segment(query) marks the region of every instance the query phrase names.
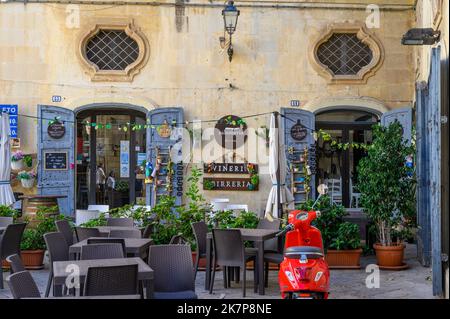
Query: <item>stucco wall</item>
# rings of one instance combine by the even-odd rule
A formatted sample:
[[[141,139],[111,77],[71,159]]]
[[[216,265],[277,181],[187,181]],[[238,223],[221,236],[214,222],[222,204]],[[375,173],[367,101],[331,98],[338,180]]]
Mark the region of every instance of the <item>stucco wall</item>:
[[[246,6],[242,6],[236,33],[233,38],[234,52],[233,61],[229,64],[226,52],[220,49],[219,37],[223,35],[223,23],[220,8],[185,6],[184,13],[178,16],[178,30],[176,11],[173,6],[80,6],[80,28],[67,28],[67,5],[3,3],[0,6],[0,99],[2,104],[18,104],[21,114],[36,115],[36,104],[51,104],[73,109],[91,103],[123,102],[142,106],[149,109],[166,106],[183,106],[186,120],[199,119],[217,119],[227,114],[244,115],[271,111],[289,105],[290,100],[300,100],[301,107],[312,111],[332,105],[351,105],[372,107],[382,112],[393,108],[411,105],[414,94],[413,48],[400,44],[401,37],[414,23],[413,11],[407,7],[412,1],[400,1],[405,7],[381,11],[380,28],[370,29],[384,48],[384,62],[374,75],[364,84],[330,84],[312,68],[308,53],[310,46],[330,23],[347,21],[363,23],[368,15],[364,9],[339,9],[328,4],[328,8],[279,9],[251,7],[252,2],[245,2]],[[119,18],[132,19],[148,40],[150,49],[149,61],[132,82],[92,82],[81,66],[76,54],[81,36],[100,18]],[[236,203],[249,203],[251,209],[261,210],[264,206],[270,183],[268,176],[261,176],[261,191],[220,194],[208,191],[207,197],[228,197]],[[19,117],[19,134],[24,152],[36,153],[36,120]],[[268,117],[247,120],[249,125],[260,126],[268,123]],[[51,103],[51,95],[61,95],[65,99],[60,103]],[[389,4],[389,1],[365,1],[369,3]],[[298,3],[298,1],[272,1],[279,3]],[[208,5],[206,0],[196,1]]]

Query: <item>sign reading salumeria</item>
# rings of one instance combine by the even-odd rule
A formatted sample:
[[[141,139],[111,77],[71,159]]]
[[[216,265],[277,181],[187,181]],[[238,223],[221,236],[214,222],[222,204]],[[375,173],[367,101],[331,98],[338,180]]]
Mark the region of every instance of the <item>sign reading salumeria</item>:
[[[253,191],[258,190],[258,186],[252,186],[251,179],[249,178],[233,178],[211,177],[205,177],[203,180],[204,189],[211,190],[226,190],[237,191],[235,190],[244,191]]]
[[[67,170],[68,168],[68,152],[45,152],[44,155],[44,169],[47,170]]]
[[[249,174],[248,168],[246,163],[205,163],[204,166],[204,171],[211,174],[215,173],[234,174]],[[253,163],[253,167],[255,171],[255,174],[258,170],[258,165],[254,164]]]

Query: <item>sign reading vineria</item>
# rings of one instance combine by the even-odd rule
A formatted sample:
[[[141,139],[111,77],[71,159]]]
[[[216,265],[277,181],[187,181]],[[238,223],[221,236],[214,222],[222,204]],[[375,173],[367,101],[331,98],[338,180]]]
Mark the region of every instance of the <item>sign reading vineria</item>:
[[[211,177],[204,177],[203,182],[203,190],[223,190],[246,191],[253,191],[258,190],[258,185],[251,182],[251,178],[233,178]]]

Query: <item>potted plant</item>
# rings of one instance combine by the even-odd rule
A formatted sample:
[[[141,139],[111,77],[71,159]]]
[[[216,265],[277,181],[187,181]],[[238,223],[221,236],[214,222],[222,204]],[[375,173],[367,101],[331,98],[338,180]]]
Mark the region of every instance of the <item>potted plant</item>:
[[[18,173],[17,178],[17,179],[21,181],[22,187],[27,188],[31,188],[35,185],[34,184],[36,178],[36,174],[33,172],[22,171]]]
[[[414,143],[407,145],[403,138],[403,130],[400,124],[396,121],[387,127],[376,125],[373,129],[373,142],[368,148],[368,155],[358,163],[358,186],[361,193],[361,203],[365,212],[375,225],[378,242],[374,244],[378,264],[380,268],[398,270],[408,268],[403,259],[405,245],[402,238],[397,231],[408,226],[404,221],[409,212],[410,208],[405,208],[405,202],[411,203],[415,201],[415,188],[414,165],[407,165],[406,159],[415,153],[414,148]]]
[[[14,152],[11,157],[11,169],[14,170],[18,170],[22,169],[24,165],[23,160],[25,156],[23,152],[19,150],[19,151]]]
[[[0,217],[13,217],[13,223],[18,216],[18,211],[14,209],[9,206],[5,205],[0,205]],[[9,264],[6,260],[2,260],[1,263],[1,267],[5,268],[9,268]]]
[[[360,269],[360,258],[362,251],[360,239],[360,234],[358,225],[350,222],[344,222],[340,224],[336,234],[326,252],[326,261],[331,269]]]

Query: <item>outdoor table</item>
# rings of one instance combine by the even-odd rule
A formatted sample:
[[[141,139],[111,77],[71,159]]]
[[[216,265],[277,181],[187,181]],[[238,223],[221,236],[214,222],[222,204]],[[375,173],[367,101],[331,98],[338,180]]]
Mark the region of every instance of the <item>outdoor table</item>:
[[[153,244],[153,240],[148,238],[125,238],[125,247],[127,255],[132,255],[132,257],[136,257],[145,258],[148,252],[149,246]],[[81,247],[87,245],[88,238],[79,242],[74,244],[69,247],[69,255],[72,260],[76,260],[78,255],[81,253]],[[88,239],[94,239],[99,238],[103,239],[106,237],[92,237]]]
[[[108,237],[111,230],[132,230],[137,229],[141,231],[142,231],[142,227],[133,227],[115,226],[98,226],[92,228],[97,228],[99,231],[101,236]]]
[[[264,243],[266,240],[274,238],[279,231],[280,230],[260,229],[249,229],[239,228],[243,241],[251,241],[255,243],[255,248],[257,248],[257,261],[255,266],[259,267],[258,268],[258,291],[260,295],[265,295],[264,274]],[[206,254],[205,284],[205,290],[209,290],[211,278],[212,260],[212,232],[207,233]]]
[[[0,227],[0,236],[6,229],[6,227]]]
[[[138,280],[141,281],[146,289],[146,298],[149,299],[153,297],[153,284],[154,272],[141,258],[137,257],[132,258],[99,259],[94,260],[58,261],[53,263],[54,296],[58,297],[62,296],[62,290],[68,276],[73,275],[73,268],[69,267],[74,265],[78,267],[80,283],[84,283],[86,274],[89,267],[103,267],[120,266],[138,264]]]

